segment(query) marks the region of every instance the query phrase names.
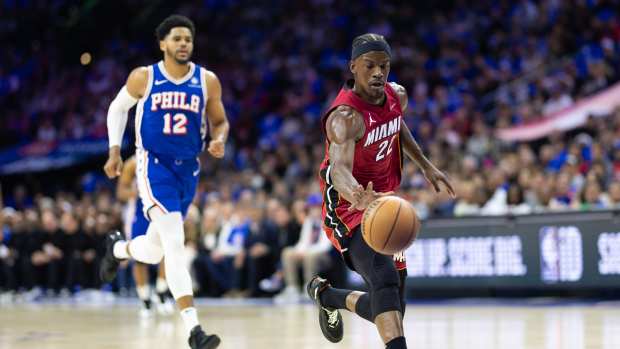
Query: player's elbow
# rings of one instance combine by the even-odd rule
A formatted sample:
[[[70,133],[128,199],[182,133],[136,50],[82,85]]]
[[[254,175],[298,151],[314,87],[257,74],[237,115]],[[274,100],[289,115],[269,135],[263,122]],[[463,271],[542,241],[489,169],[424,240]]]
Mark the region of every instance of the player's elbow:
[[[138,99],[134,97],[128,92],[127,87],[124,86],[119,92],[116,97],[112,101],[108,109],[108,119],[120,116],[126,115],[131,108],[138,102]]]
[[[227,119],[225,116],[221,118],[219,118],[212,123],[212,127],[215,129],[222,130],[226,130],[226,132],[229,128],[229,124]]]

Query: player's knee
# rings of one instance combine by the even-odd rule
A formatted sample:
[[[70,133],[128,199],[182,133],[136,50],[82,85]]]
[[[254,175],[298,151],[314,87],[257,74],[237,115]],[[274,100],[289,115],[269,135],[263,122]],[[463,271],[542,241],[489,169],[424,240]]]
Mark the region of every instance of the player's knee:
[[[158,246],[162,246],[161,240],[158,233],[153,224],[149,224],[149,227],[148,227],[145,235],[147,240],[151,243]]]
[[[178,212],[172,212],[157,218],[153,221],[156,225],[163,248],[166,255],[173,254],[182,253],[184,246],[184,239],[183,220],[181,214]]]
[[[370,292],[376,292],[380,290],[389,289],[394,289],[398,290],[400,286],[400,280],[397,272],[390,270],[378,270],[371,279],[369,283]]]
[[[374,317],[380,314],[391,311],[398,311],[402,313],[402,307],[400,295],[397,285],[393,285],[373,290],[371,293],[371,305],[373,316]]]
[[[166,240],[165,241],[164,245],[169,245],[172,249],[177,250],[183,250],[184,244],[184,234],[182,230],[180,231],[171,231],[168,233],[164,233],[165,237],[163,236],[162,235],[162,240]]]
[[[134,259],[143,263],[150,264],[157,264],[162,259],[163,255],[163,251],[161,247],[157,245],[152,243],[144,236],[139,236],[132,240],[129,245],[129,250],[130,254]]]
[[[148,245],[149,251],[147,259],[149,259],[144,261],[149,264],[157,264],[162,260],[164,253],[161,247],[158,246],[150,243]]]

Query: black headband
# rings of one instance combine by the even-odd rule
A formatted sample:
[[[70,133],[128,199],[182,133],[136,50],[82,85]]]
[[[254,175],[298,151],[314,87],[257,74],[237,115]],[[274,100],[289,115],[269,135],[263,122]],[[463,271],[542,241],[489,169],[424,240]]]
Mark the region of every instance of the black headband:
[[[352,61],[361,55],[367,53],[371,51],[384,51],[391,59],[391,49],[388,43],[384,41],[369,41],[352,48],[351,59]]]

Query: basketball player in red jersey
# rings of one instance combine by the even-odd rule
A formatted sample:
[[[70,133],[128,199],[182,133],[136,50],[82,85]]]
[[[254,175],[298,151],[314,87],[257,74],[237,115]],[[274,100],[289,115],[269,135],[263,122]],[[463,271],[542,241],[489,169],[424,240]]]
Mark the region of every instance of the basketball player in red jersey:
[[[387,83],[390,66],[391,48],[382,35],[365,34],[353,39],[350,67],[354,77],[340,92],[321,121],[326,135],[326,154],[320,169],[320,180],[324,195],[323,212],[324,228],[333,244],[342,254],[347,265],[361,275],[368,285],[369,293],[334,288],[324,279],[316,276],[307,286],[308,295],[318,305],[321,330],[327,339],[333,342],[341,341],[343,334],[342,319],[338,309],[346,309],[375,324],[387,349],[399,349],[406,348],[402,321],[405,308],[404,286],[406,275],[406,265],[403,253],[393,257],[380,254],[371,249],[363,239],[360,229],[360,224],[363,212],[371,202],[381,196],[393,194],[400,184],[403,155],[407,156],[417,164],[431,185],[439,192],[441,182],[453,197],[454,190],[447,177],[425,157],[403,120],[403,112],[407,106],[407,93],[403,87],[394,83]]]

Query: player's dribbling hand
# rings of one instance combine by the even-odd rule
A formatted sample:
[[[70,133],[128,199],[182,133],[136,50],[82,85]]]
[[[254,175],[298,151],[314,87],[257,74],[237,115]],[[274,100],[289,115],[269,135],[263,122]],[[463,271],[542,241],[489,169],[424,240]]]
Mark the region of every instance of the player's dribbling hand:
[[[213,157],[217,158],[221,158],[224,156],[225,150],[224,142],[220,140],[211,140],[209,144],[208,151]]]
[[[113,146],[110,150],[108,159],[104,166],[104,172],[106,173],[107,177],[111,179],[120,176],[123,164],[122,158],[120,154],[120,149],[116,149]]]
[[[378,193],[373,190],[373,185],[372,181],[369,181],[365,190],[360,184],[353,192],[354,200],[348,209],[349,211],[358,210],[365,210],[372,202],[380,197],[394,194],[393,190],[389,192],[384,192]]]
[[[441,191],[439,183],[443,183],[446,188],[447,192],[449,193],[452,198],[456,198],[455,191],[447,176],[433,165],[428,167],[421,170],[426,179],[434,188],[437,193]]]

